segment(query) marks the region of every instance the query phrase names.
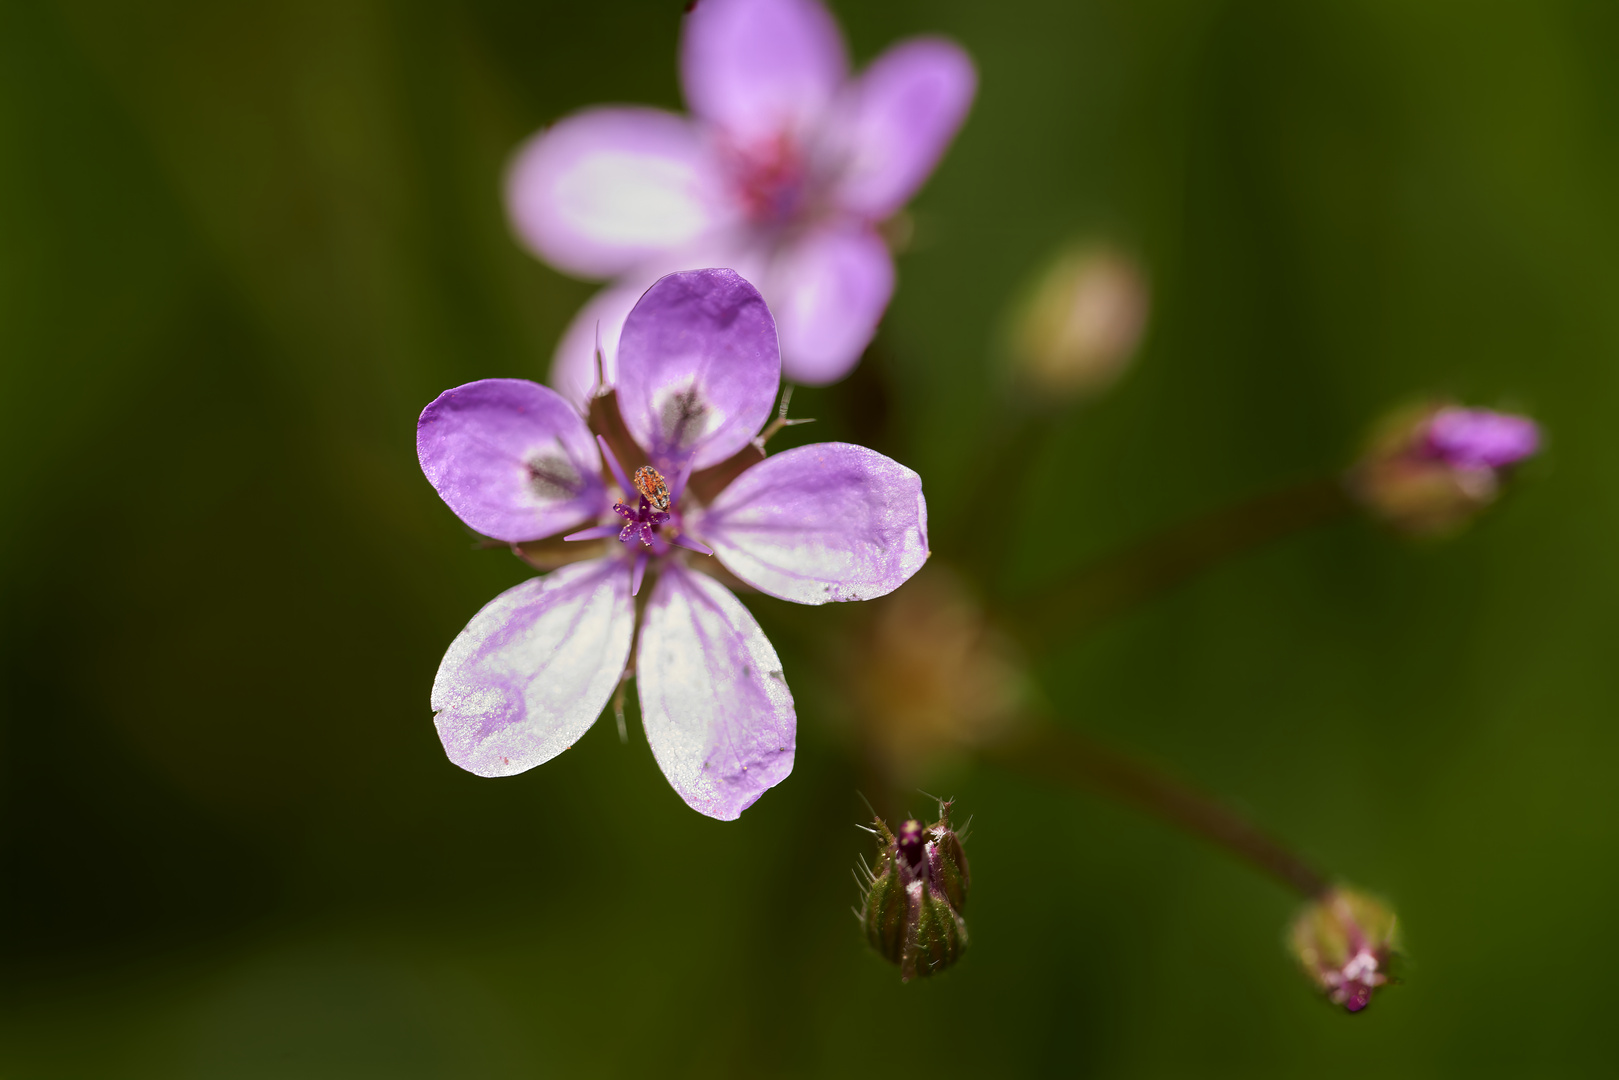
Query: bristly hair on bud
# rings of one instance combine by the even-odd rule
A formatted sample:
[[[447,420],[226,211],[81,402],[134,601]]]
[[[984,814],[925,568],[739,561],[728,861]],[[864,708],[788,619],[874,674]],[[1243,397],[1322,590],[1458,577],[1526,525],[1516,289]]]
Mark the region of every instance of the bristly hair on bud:
[[[914,818],[904,821],[897,833],[875,814],[871,831],[877,839],[877,865],[875,870],[862,858],[855,877],[861,892],[861,905],[855,912],[873,949],[900,968],[903,981],[930,976],[952,965],[968,947],[968,932],[962,916],[971,879],[962,845],[965,836],[952,828],[949,817],[954,800],[939,800],[939,819],[927,827]]]
[[[1396,916],[1388,906],[1356,890],[1333,888],[1309,903],[1296,918],[1289,932],[1289,946],[1307,975],[1333,1004],[1352,1014],[1362,1011],[1370,1002],[1374,989],[1395,981],[1389,969],[1396,956]]]

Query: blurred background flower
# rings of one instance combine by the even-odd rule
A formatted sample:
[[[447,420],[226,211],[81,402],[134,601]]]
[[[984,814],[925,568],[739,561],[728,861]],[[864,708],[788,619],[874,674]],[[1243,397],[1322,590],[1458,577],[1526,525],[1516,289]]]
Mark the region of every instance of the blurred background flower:
[[[960,46],[939,37],[914,38],[889,48],[853,79],[840,29],[819,0],[702,0],[690,5],[682,29],[680,75],[692,119],[649,108],[597,107],[569,116],[531,138],[518,151],[506,179],[507,206],[517,235],[540,257],[561,270],[589,278],[617,278],[578,313],[557,347],[550,379],[565,395],[581,402],[592,384],[598,342],[610,382],[624,318],[641,293],[665,272],[696,267],[733,267],[761,289],[778,321],[786,380],[820,385],[844,378],[871,340],[893,292],[895,268],[880,228],[925,182],[964,120],[977,84],[972,62]]]

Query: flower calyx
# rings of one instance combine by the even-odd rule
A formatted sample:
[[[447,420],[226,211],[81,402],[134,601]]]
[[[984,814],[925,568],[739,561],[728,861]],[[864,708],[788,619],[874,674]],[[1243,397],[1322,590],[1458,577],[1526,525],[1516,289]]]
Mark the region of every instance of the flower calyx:
[[[902,981],[933,975],[954,964],[969,944],[963,914],[970,878],[961,838],[949,822],[950,800],[940,800],[940,819],[928,827],[914,818],[903,822],[896,835],[881,818],[875,818],[870,830],[877,839],[877,866],[874,871],[863,859],[856,876],[862,891],[861,906],[856,912],[871,946],[885,959],[900,966]]]

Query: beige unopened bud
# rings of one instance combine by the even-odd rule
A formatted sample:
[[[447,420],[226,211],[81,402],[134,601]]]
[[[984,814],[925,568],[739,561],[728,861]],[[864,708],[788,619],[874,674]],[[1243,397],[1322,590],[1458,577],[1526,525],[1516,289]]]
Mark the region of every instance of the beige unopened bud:
[[[1018,380],[1038,394],[1055,394],[1062,399],[1092,396],[1110,387],[1123,373],[1135,354],[1147,322],[1151,293],[1144,273],[1134,258],[1114,248],[1097,244],[1079,244],[1066,247],[1052,260],[1019,302],[1011,327],[1009,349]]]

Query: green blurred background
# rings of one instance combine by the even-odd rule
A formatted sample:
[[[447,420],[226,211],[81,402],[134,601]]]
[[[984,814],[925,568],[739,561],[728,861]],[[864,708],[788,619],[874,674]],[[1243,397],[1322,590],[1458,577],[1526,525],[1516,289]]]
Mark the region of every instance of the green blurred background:
[[[1359,522],[1326,528],[1236,562],[1045,658],[1038,679],[1060,718],[1174,764],[1401,911],[1410,980],[1351,1018],[1315,998],[1280,943],[1294,899],[1240,865],[1127,810],[981,766],[945,778],[974,824],[973,951],[946,977],[908,987],[863,945],[851,916],[860,780],[816,642],[849,626],[844,614],[749,598],[780,650],[801,709],[797,771],[733,825],[689,812],[661,779],[638,729],[622,747],[609,719],[562,758],[512,780],[478,780],[443,759],[426,700],[441,651],[483,602],[527,573],[504,551],[478,551],[417,470],[414,417],[442,389],[482,376],[543,376],[557,333],[591,290],[526,257],[505,230],[497,185],[510,148],[539,125],[595,101],[675,105],[679,3],[35,2],[0,1],[0,577],[4,675],[0,1076],[427,1077],[828,1075],[873,1068],[979,1075],[1211,1076],[1600,1075],[1612,1070],[1612,972],[1617,964],[1619,632],[1619,201],[1619,7],[1583,2],[1041,0],[836,3],[857,60],[924,29],[956,36],[979,61],[982,93],[955,148],[914,206],[918,232],[877,347],[854,380],[794,403],[823,422],[794,437],[867,439],[924,475],[938,555],[961,563],[980,532],[1012,536],[1008,558],[966,568],[989,596],[1009,594],[1187,514],[1340,464],[1384,406],[1426,391],[1527,408],[1548,425],[1553,450],[1483,525],[1447,546],[1411,547]],[[1091,234],[1131,244],[1152,271],[1155,313],[1138,365],[1108,398],[1064,416],[991,505],[969,501],[976,454],[1001,421],[995,337],[1019,285],[1066,240]]]

